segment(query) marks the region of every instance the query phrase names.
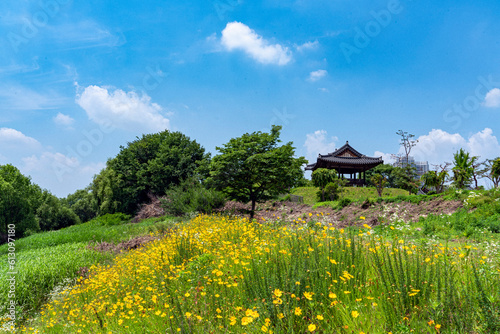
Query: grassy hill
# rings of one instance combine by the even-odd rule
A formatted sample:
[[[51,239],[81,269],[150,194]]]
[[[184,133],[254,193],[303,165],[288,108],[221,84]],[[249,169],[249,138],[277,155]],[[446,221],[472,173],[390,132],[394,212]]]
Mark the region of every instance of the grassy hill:
[[[165,217],[145,220],[134,225],[121,215],[104,216],[87,223],[52,232],[38,234],[16,241],[16,298],[19,315],[35,318],[18,332],[39,333],[196,333],[205,332],[222,333],[388,333],[496,333],[500,331],[500,269],[499,241],[500,231],[500,191],[472,192],[457,192],[438,197],[441,202],[451,199],[464,201],[465,209],[450,215],[430,215],[415,222],[394,219],[376,226],[368,226],[359,214],[355,226],[335,228],[331,216],[312,213],[302,220],[270,219],[265,222],[249,222],[246,217],[229,217],[221,215],[199,216],[188,221]],[[99,242],[119,243],[141,235],[167,231],[171,233],[140,248],[120,254],[97,251],[87,245]],[[4,244],[0,249],[0,305],[7,305],[6,264],[8,249]],[[352,199],[364,200],[370,192],[365,188],[352,188]],[[90,271],[90,276],[76,280],[83,266]],[[392,193],[386,199],[403,198],[402,193]],[[313,193],[314,188],[303,188],[296,191]],[[37,312],[43,303],[45,312]]]
[[[378,198],[377,190],[373,187],[345,187],[344,190],[343,197],[351,199],[353,201],[359,200],[363,200],[367,198],[374,199]],[[318,201],[316,195],[319,189],[320,188],[314,187],[300,187],[292,190],[291,194],[305,197],[304,198],[304,203],[310,205],[315,205]],[[400,195],[407,195],[408,191],[400,189],[387,188],[383,190],[383,197],[394,197]]]

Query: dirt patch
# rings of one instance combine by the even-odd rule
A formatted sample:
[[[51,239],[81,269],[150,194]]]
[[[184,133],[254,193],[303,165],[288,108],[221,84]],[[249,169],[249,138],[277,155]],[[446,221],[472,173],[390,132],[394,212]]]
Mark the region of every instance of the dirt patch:
[[[268,202],[258,205],[255,217],[258,221],[274,220],[277,219],[288,221],[320,221],[331,224],[338,227],[367,224],[371,226],[375,226],[384,223],[389,223],[400,220],[414,222],[418,221],[420,217],[425,217],[431,214],[437,215],[444,214],[448,215],[463,207],[462,201],[448,201],[438,198],[427,201],[423,201],[418,204],[408,202],[392,203],[377,203],[363,206],[362,203],[353,203],[338,211],[326,206],[314,209],[308,205],[298,203],[286,202]],[[241,215],[248,215],[251,206],[240,203],[230,205],[239,209],[232,212]],[[363,217],[366,219],[359,219]]]
[[[90,244],[86,248],[101,252],[109,252],[118,253],[122,251],[126,251],[139,248],[158,238],[148,235],[139,236],[129,240],[121,242],[116,245],[112,243],[104,242]]]

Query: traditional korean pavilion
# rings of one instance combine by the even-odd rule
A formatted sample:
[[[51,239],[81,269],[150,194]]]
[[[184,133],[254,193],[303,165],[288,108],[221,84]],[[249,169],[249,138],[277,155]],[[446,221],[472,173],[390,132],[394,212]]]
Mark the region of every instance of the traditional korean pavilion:
[[[318,154],[317,162],[306,166],[305,170],[311,170],[313,171],[319,168],[335,169],[341,178],[345,178],[344,175],[349,175],[348,181],[348,185],[352,186],[354,185],[361,186],[365,184],[365,172],[373,168],[378,165],[383,163],[382,157],[368,157],[360,153],[349,145],[348,140],[345,145],[326,155]]]

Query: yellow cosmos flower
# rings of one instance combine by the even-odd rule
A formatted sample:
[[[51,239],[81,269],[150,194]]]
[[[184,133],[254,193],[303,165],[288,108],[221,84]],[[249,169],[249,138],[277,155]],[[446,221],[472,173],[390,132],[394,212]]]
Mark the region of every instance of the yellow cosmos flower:
[[[302,311],[300,307],[296,307],[294,311],[294,314],[298,316],[302,314]]]
[[[355,311],[352,311],[351,314],[353,318],[357,318],[359,316],[359,312]]]
[[[317,326],[314,324],[310,324],[308,327],[308,331],[310,332],[314,332],[316,330]]]

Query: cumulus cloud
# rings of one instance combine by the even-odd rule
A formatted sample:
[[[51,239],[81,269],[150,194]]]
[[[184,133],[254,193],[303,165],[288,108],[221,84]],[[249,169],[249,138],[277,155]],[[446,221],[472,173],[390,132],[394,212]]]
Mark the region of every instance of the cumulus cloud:
[[[244,52],[257,61],[264,64],[287,65],[292,59],[292,55],[288,48],[284,47],[279,44],[272,44],[246,25],[239,22],[229,22],[226,26],[222,33],[221,43],[224,48],[229,51],[240,50]]]
[[[108,125],[111,123],[114,127],[134,131],[157,132],[170,128],[169,120],[161,114],[162,108],[160,105],[151,102],[151,98],[146,94],[140,96],[135,92],[126,92],[120,89],[113,90],[93,85],[86,88],[76,99],[76,103],[84,109],[89,119],[101,125]]]
[[[327,75],[329,73],[325,70],[321,69],[320,70],[314,71],[311,72],[308,79],[309,81],[314,82],[319,80]]]
[[[306,139],[304,146],[306,149],[306,157],[310,163],[316,162],[316,157],[320,154],[327,154],[333,152],[335,149],[338,138],[336,137],[328,137],[327,131],[323,130],[318,130],[313,133],[307,134]]]
[[[492,108],[499,107],[500,107],[500,89],[498,88],[494,88],[488,92],[485,97],[484,103],[484,106]]]
[[[394,161],[393,155],[392,154],[384,153],[379,151],[375,151],[373,157],[382,157],[384,164],[392,164]]]
[[[417,161],[428,161],[430,165],[435,164],[437,165],[453,161],[453,156],[461,147],[473,156],[480,156],[479,160],[491,159],[500,156],[500,145],[491,128],[484,128],[486,129],[473,134],[466,138],[457,133],[452,134],[440,129],[433,129],[428,134],[418,137],[418,143],[412,150],[411,154]],[[404,153],[401,147],[399,153]]]
[[[21,148],[30,149],[37,149],[41,146],[39,142],[35,139],[26,135],[19,131],[11,128],[0,128],[0,148],[4,149],[8,148],[15,149]]]
[[[62,126],[70,128],[72,124],[73,124],[75,120],[71,117],[68,115],[63,114],[59,112],[53,119],[56,124]]]

